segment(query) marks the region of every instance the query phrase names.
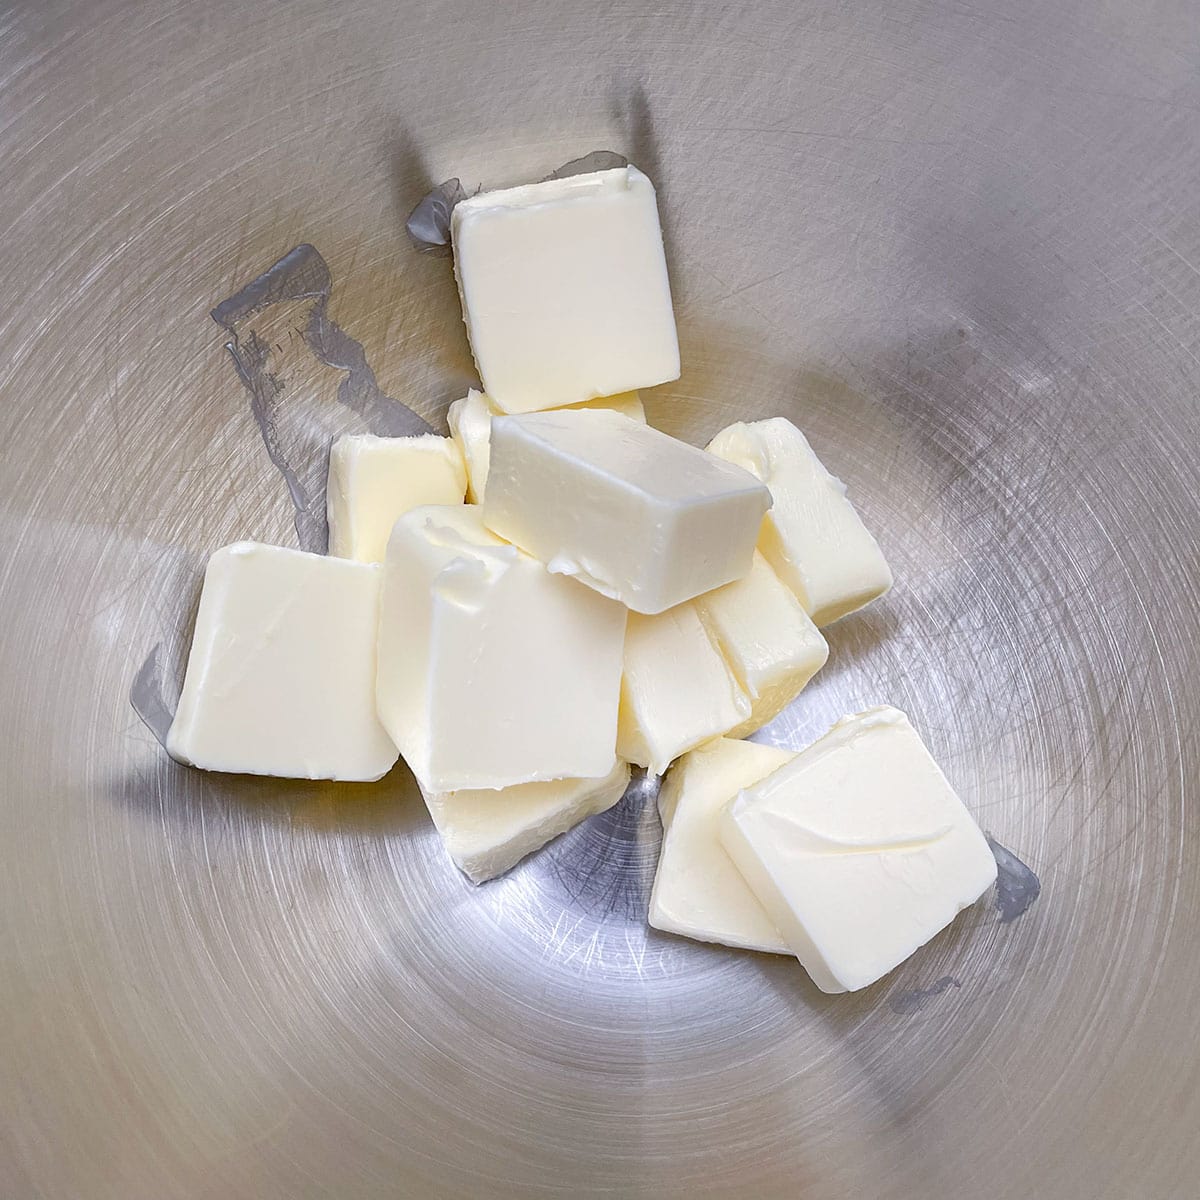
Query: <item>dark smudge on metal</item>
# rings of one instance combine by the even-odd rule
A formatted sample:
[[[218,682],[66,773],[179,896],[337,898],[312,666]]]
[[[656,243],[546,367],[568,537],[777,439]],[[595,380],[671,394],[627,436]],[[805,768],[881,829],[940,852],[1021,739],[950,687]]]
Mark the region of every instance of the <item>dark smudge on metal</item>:
[[[1014,854],[990,835],[986,835],[988,843],[996,860],[998,871],[996,887],[995,906],[1002,923],[1008,923],[1020,916],[1037,900],[1041,890],[1041,883],[1035,872]]]

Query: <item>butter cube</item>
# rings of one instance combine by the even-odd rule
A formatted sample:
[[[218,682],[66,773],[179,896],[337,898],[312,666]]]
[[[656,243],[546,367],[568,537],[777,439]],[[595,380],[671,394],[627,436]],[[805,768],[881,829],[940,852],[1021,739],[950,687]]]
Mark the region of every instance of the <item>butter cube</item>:
[[[614,412],[585,410],[498,417],[493,421],[491,465],[483,515],[490,529],[544,561],[552,572],[574,576],[600,593],[620,600],[636,613],[655,614],[744,576],[750,569],[756,538],[772,497],[751,474],[699,449]]]
[[[451,222],[455,269],[467,330],[485,393],[504,412],[526,412],[556,407],[676,380],[680,371],[678,343],[654,188],[649,179],[634,167],[624,167],[477,195],[457,204]]]
[[[789,947],[720,843],[719,824],[724,808],[740,790],[753,785],[794,758],[794,753],[766,745],[720,738],[682,756],[668,773],[659,794],[658,807],[665,831],[649,907],[649,924],[658,929],[699,940],[771,953],[790,954]]]
[[[593,779],[608,776],[613,766],[626,613],[623,607],[566,578],[549,574],[543,565],[485,530],[477,505],[416,508],[397,520],[387,550],[380,626],[377,695],[379,716],[423,789],[428,793],[505,788],[518,784],[567,778]]]
[[[337,438],[331,447],[327,496],[330,555],[381,564],[393,525],[400,515],[422,505],[462,503],[468,482],[461,452],[451,438],[429,435],[409,437],[384,437],[356,435]]]
[[[167,749],[177,760],[208,770],[298,778],[366,781],[381,778],[396,762],[397,750],[375,713],[375,643],[380,603],[381,567],[243,541],[215,551],[207,565],[182,694],[167,740]]]
[[[483,503],[490,460],[491,422],[496,413],[484,394],[472,389],[465,398],[453,402],[449,407],[447,418],[451,432],[465,459],[468,476],[468,497],[471,503]],[[645,412],[638,392],[634,391],[570,406],[570,411],[582,408],[611,409],[641,423],[646,421]]]
[[[674,758],[713,738],[720,736],[749,719],[750,704],[705,630],[694,605],[688,603],[651,617],[630,612],[626,635],[617,750],[621,758],[661,774]]]
[[[620,800],[628,784],[630,773],[628,764],[617,760],[607,775],[598,779],[567,779],[524,784],[497,790],[467,790],[424,794],[425,801],[444,844],[455,865],[477,885],[503,873],[554,838],[589,817],[610,808]]]
[[[941,930],[994,883],[998,871],[988,843],[905,716],[895,708],[880,707],[847,718],[787,764],[741,792],[726,809],[720,825],[721,841],[750,887],[818,987],[825,992],[853,991],[875,983]]]
[[[828,645],[791,591],[782,583],[763,557],[756,552],[749,575],[697,598],[695,604],[709,634],[720,649],[752,706],[749,719],[731,731],[730,738],[744,738],[770,721],[790,704],[828,659]]]
[[[862,607],[887,592],[892,583],[892,574],[877,544],[847,497],[845,486],[824,468],[802,433],[784,417],[736,424],[720,432],[708,446],[710,452],[746,469],[770,488],[774,503],[762,529],[759,548],[775,571],[794,592],[817,626],[824,626]]]

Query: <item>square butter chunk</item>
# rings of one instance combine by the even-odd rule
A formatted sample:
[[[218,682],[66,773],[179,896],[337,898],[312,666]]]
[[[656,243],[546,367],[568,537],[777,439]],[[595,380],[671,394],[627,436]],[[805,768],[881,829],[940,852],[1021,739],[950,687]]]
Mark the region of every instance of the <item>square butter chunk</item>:
[[[537,411],[651,386],[679,378],[680,366],[678,343],[654,188],[649,179],[634,167],[624,167],[477,195],[460,202],[453,210],[451,225],[455,269],[467,331],[485,392],[505,412]]]
[[[216,551],[208,561],[180,703],[166,743],[174,758],[204,769],[295,778],[370,781],[381,777],[395,764],[398,751],[375,715],[376,630],[378,624],[382,567],[242,541]]]
[[[649,924],[658,929],[699,940],[771,953],[789,954],[791,950],[720,843],[719,822],[724,808],[741,789],[751,786],[794,758],[794,753],[763,744],[720,738],[684,755],[670,770],[659,794],[658,807],[665,831],[649,907]]]
[[[661,774],[677,756],[736,727],[749,718],[750,704],[705,630],[693,603],[684,604],[656,616],[630,613],[626,635],[617,752],[623,759]]]
[[[764,514],[772,503],[769,491],[751,474],[697,448],[615,412],[583,410],[498,417],[493,421],[490,472],[484,507],[485,520],[492,530],[545,562],[552,572],[571,575],[603,594],[620,600],[637,613],[656,614],[747,574]]]
[[[388,546],[380,624],[377,696],[380,718],[425,792],[507,788],[517,784],[565,778],[596,779],[609,775],[614,759],[626,609],[565,577],[551,575],[541,563],[486,531],[477,505],[417,508],[397,521]]]
[[[567,779],[525,784],[498,790],[468,790],[423,794],[431,815],[446,848],[455,865],[474,883],[482,883],[509,870],[518,862],[585,819],[614,806],[624,794],[630,775],[628,764],[617,760],[608,774],[600,779]]]
[[[710,452],[742,467],[769,486],[774,503],[762,529],[759,548],[778,575],[791,588],[817,626],[824,626],[862,607],[885,593],[892,586],[892,575],[880,549],[846,495],[845,485],[826,470],[799,429],[782,417],[731,425],[719,433],[707,447]]]
[[[463,454],[468,474],[468,497],[471,503],[483,503],[490,462],[491,422],[497,412],[489,403],[485,395],[472,389],[465,398],[453,402],[449,407],[447,418],[451,433]],[[569,411],[582,408],[611,409],[643,424],[646,420],[645,413],[639,394],[635,391],[570,406]]]
[[[403,513],[422,505],[462,503],[468,482],[460,447],[451,438],[432,435],[408,437],[376,437],[368,434],[338,437],[331,447],[327,496],[330,555],[366,562],[383,562],[393,524]]]
[[[902,711],[884,706],[847,718],[785,766],[739,793],[723,814],[719,835],[731,858],[818,987],[827,992],[853,991],[870,985],[896,967],[982,895],[996,880],[996,863],[985,838]]]
[[[762,556],[756,553],[748,575],[700,597],[694,602],[705,625],[751,702],[750,718],[730,732],[730,737],[742,739],[769,722],[795,698],[828,659],[828,644],[791,591],[780,580]]]

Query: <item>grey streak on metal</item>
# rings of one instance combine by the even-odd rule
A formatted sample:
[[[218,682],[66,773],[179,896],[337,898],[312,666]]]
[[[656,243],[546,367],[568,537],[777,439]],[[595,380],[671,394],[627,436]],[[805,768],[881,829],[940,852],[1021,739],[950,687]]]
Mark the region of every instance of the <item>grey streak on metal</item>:
[[[451,217],[454,207],[467,196],[458,178],[452,178],[434,187],[421,199],[408,216],[405,229],[413,246],[420,251],[446,256],[451,252]]]
[[[1195,601],[1200,550],[1200,158],[1196,4],[988,5],[909,0],[623,5],[465,0],[242,1],[16,0],[0,36],[1,273],[11,302],[0,315],[0,1000],[0,1196],[44,1200],[560,1197],[953,1200],[1005,1191],[1050,1200],[1193,1197],[1200,1167],[1200,933],[1200,658]],[[583,826],[507,876],[476,890],[444,859],[416,789],[400,769],[376,785],[290,785],[189,771],[171,762],[125,700],[138,660],[161,640],[166,663],[210,550],[242,537],[291,544],[293,512],[206,312],[291,245],[317,244],[336,282],[327,314],[363,346],[380,388],[435,423],[475,379],[450,271],[409,246],[403,222],[422,192],[440,178],[515,184],[594,146],[616,146],[653,178],[663,205],[685,374],[644,397],[653,422],[701,444],[731,419],[790,415],[841,479],[889,555],[898,585],[885,601],[830,628],[831,662],[763,737],[799,747],[846,713],[885,700],[907,710],[980,823],[1037,868],[1045,894],[1021,919],[1002,924],[987,897],[876,988],[823,997],[792,961],[695,944],[647,929],[640,903],[656,833],[644,803]],[[288,387],[289,437],[333,419],[366,431],[304,339],[306,297],[246,316]],[[895,1014],[888,997],[948,976],[960,981],[916,1014]]]
[[[889,995],[888,1005],[891,1010],[899,1015],[907,1015],[922,1011],[932,999],[942,995],[952,988],[956,989],[961,988],[961,982],[952,976],[947,975],[939,978],[927,988],[913,988],[900,990]]]
[[[1003,923],[1008,923],[1023,915],[1038,898],[1041,891],[1041,883],[1036,873],[1010,850],[988,834],[987,841],[997,862],[997,881],[995,887],[995,907]]]
[[[240,335],[236,333],[226,346],[238,376],[249,397],[250,408],[270,460],[283,479],[294,510],[294,520],[299,549],[324,555],[328,544],[328,530],[325,506],[328,469],[329,439],[322,435],[313,443],[308,426],[299,426],[303,431],[299,452],[292,444],[276,411],[286,388],[279,375],[271,369],[269,345],[256,331],[250,330]]]
[[[231,335],[227,348],[246,392],[268,456],[284,480],[295,511],[295,526],[300,549],[324,554],[328,540],[325,493],[330,441],[342,430],[333,412],[323,420],[290,421],[285,399],[288,382],[272,364],[271,344],[249,322],[275,306],[299,306],[290,318],[289,333],[298,333],[320,363],[345,373],[335,392],[338,402],[361,419],[367,432],[383,436],[409,436],[435,432],[432,426],[409,407],[383,394],[361,344],[339,327],[328,315],[333,280],[326,262],[312,244],[300,244],[231,297],[215,305],[211,318]]]
[[[163,659],[163,643],[156,643],[136,673],[130,688],[129,699],[133,709],[162,746],[166,748],[168,732],[173,721],[178,699],[177,694],[173,702],[167,699],[167,684]]]
[[[627,166],[630,161],[624,156],[611,150],[596,150],[571,160],[547,176],[545,180],[555,180],[568,178],[577,175],[619,168]]]

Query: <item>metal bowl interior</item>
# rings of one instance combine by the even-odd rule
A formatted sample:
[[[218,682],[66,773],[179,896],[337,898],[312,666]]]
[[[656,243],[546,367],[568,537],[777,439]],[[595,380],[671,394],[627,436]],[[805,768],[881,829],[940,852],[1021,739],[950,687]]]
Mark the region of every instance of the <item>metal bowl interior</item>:
[[[1200,196],[1194,6],[1068,8],[1018,0],[994,11],[940,3],[599,6],[576,3],[208,3],[66,0],[8,7],[0,40],[4,198],[0,515],[2,776],[0,1193],[12,1197],[581,1196],[732,1197],[1187,1196],[1200,1176],[1200,983],[1196,587],[1200,561]],[[415,790],[400,771],[374,786],[295,785],[193,773],[169,762],[126,700],[135,670],[154,644],[177,664],[206,552],[241,537],[295,544],[291,506],[208,310],[301,241],[316,245],[332,270],[331,316],[362,345],[382,388],[436,425],[473,378],[448,261],[409,248],[402,218],[431,183],[458,174],[469,188],[535,177],[596,146],[624,152],[659,183],[686,367],[680,381],[646,396],[653,422],[698,442],[734,418],[789,415],[848,485],[896,570],[892,596],[831,629],[831,663],[765,737],[800,746],[843,713],[886,701],[908,710],[982,824],[1040,873],[1041,899],[1013,922],[982,902],[882,983],[855,996],[821,996],[795,963],[688,943],[646,928],[658,828],[644,790],[565,837],[503,879],[475,890],[443,858]],[[284,310],[272,339],[294,437],[321,438],[351,421],[335,394],[345,373],[310,356]]]

